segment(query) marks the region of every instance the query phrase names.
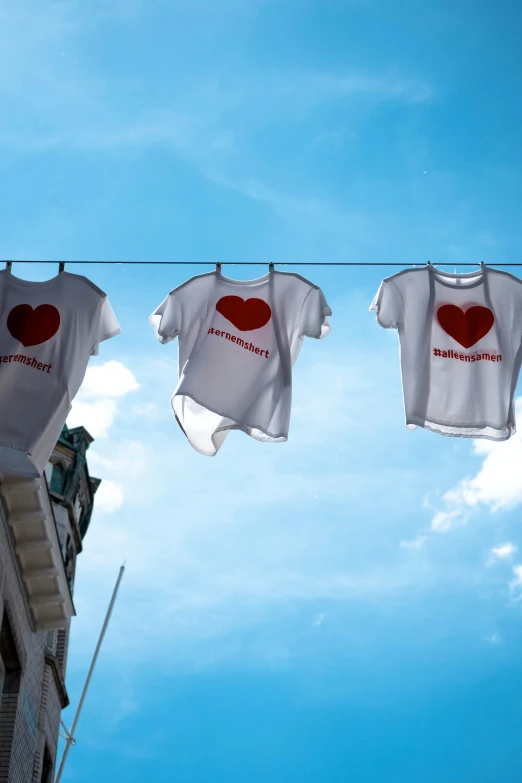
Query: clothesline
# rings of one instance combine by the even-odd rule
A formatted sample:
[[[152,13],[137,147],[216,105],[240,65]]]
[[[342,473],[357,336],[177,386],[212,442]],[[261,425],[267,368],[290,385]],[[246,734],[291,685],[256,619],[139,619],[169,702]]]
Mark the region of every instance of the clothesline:
[[[271,274],[276,262],[264,263],[271,271],[259,279],[243,281],[219,275],[220,263],[210,274],[193,276],[170,292],[148,319],[162,345],[178,337],[178,380],[170,402],[176,419],[192,447],[202,454],[214,457],[230,430],[241,430],[259,441],[276,443],[287,441],[292,399],[292,369],[305,336],[320,339],[330,333],[328,318],[332,312],[320,287],[299,274]],[[519,373],[522,335],[522,279],[478,262],[463,262],[463,266],[480,268],[467,273],[444,273],[429,261],[416,264],[385,262],[308,262],[301,266],[404,267],[384,279],[371,306],[381,327],[399,329],[406,424],[457,437],[483,437],[498,441],[508,439],[515,431],[514,394]],[[13,265],[22,261],[6,261],[0,279],[0,472],[38,478],[45,468],[85,374],[90,356],[98,355],[99,345],[122,331],[105,293],[84,275],[60,274],[68,264],[125,264],[198,265],[193,261],[57,261],[30,259],[28,263],[59,265],[58,275],[44,282],[23,280],[10,273]],[[238,260],[237,265],[260,266],[259,262]],[[505,262],[493,266],[516,267],[521,263]],[[277,266],[300,267],[294,260]],[[456,262],[442,262],[440,266],[453,267]]]
[[[159,261],[153,260],[143,261],[93,260],[29,260],[17,259],[9,260],[0,260],[0,264],[44,264],[83,265],[164,265],[195,266],[266,266],[270,262],[253,261],[231,261],[216,262],[204,261],[200,262],[190,261]],[[424,266],[420,263],[382,262],[271,262],[274,266],[331,267],[401,267],[406,268]],[[442,267],[473,267],[480,266],[482,262],[432,262],[433,266]],[[507,262],[503,263],[487,263],[488,267],[522,267],[522,262],[518,263]]]

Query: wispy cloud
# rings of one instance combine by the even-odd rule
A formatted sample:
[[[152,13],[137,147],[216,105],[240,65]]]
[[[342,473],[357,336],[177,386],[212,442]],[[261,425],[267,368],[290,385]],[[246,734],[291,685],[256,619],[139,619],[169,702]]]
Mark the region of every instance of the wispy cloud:
[[[147,402],[141,403],[143,404],[133,406],[133,414],[139,416],[151,419],[157,419],[160,415],[158,407],[155,403]]]
[[[117,23],[114,34],[121,35],[132,24],[138,26],[155,5],[141,2],[124,3],[115,1],[89,3],[89,12],[81,2],[21,0],[18,4],[3,8],[0,35],[0,93],[9,112],[4,111],[0,131],[0,144],[16,149],[37,149],[57,147],[98,150],[168,146],[214,176],[235,178],[233,160],[238,156],[244,167],[250,134],[271,124],[302,119],[317,109],[335,102],[355,102],[363,98],[370,106],[390,101],[413,105],[430,100],[431,87],[415,76],[404,76],[392,70],[375,73],[346,69],[337,71],[266,68],[239,72],[233,69],[202,75],[198,68],[185,61],[184,79],[172,79],[161,92],[150,90],[143,80],[133,76],[111,75],[93,60],[89,47],[89,31]],[[244,4],[236,1],[229,9],[229,15],[241,10]],[[318,137],[315,128],[310,141]]]
[[[335,237],[337,243],[345,248],[349,246],[354,242],[369,242],[375,227],[372,219],[361,211],[335,206],[329,202],[314,196],[306,197],[290,194],[256,181],[247,180],[235,186],[242,194],[253,200],[269,205],[275,213],[285,219],[286,223],[294,223],[299,225],[301,231],[306,231],[310,227],[320,227],[322,233]]]
[[[483,640],[494,646],[500,645],[504,642],[503,641],[500,635],[496,632],[495,632],[489,636],[483,638],[485,639]]]
[[[502,560],[509,559],[517,551],[517,547],[510,542],[492,548],[491,553],[491,559]]]
[[[0,27],[0,96],[3,108],[0,124],[0,147],[15,155],[46,152],[87,153],[120,160],[123,155],[135,161],[137,154],[154,152],[182,161],[214,185],[233,191],[282,217],[291,230],[297,230],[309,252],[324,252],[345,257],[361,245],[374,245],[379,232],[392,234],[398,229],[395,216],[385,230],[386,216],[373,217],[342,201],[337,194],[317,195],[316,183],[301,181],[298,189],[279,172],[285,171],[284,146],[302,149],[313,161],[321,144],[328,149],[334,142],[340,151],[353,148],[372,113],[385,105],[407,108],[431,101],[432,87],[421,78],[390,65],[372,69],[353,66],[309,68],[274,64],[262,66],[251,61],[242,69],[224,59],[219,67],[185,56],[181,72],[173,65],[168,77],[158,69],[152,56],[146,73],[134,68],[130,55],[127,69],[108,69],[91,42],[98,36],[112,35],[114,49],[126,53],[136,40],[135,31],[153,17],[160,0],[124,2],[113,0],[85,4],[75,0],[44,3],[39,0],[23,0],[4,9]],[[227,27],[243,23],[249,12],[270,0],[227,0],[226,4],[175,2],[178,23],[172,34],[180,36],[196,5],[206,7],[198,22],[215,26],[223,16]],[[52,236],[51,215],[45,214],[46,233]],[[279,145],[267,141],[273,129],[277,129]]]
[[[400,547],[407,549],[414,550],[422,548],[424,544],[427,540],[427,536],[422,535],[418,535],[417,537],[412,540],[402,540],[400,543]]]
[[[447,511],[438,511],[434,516],[432,520],[431,527],[432,531],[439,533],[442,532],[446,532],[452,529],[458,519],[461,523],[466,521],[466,517],[460,509],[451,509]],[[448,498],[446,494],[445,499]]]

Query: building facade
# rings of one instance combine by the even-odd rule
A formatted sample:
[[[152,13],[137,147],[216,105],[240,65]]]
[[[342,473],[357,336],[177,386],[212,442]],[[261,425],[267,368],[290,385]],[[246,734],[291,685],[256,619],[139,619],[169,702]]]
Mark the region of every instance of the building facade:
[[[92,438],[83,427],[70,429],[65,426],[44,474],[39,480],[0,475],[0,783],[50,783],[54,780],[61,711],[69,704],[65,679],[71,617],[75,614],[73,596],[76,563],[90,522],[95,493],[101,481],[89,476],[86,454]]]

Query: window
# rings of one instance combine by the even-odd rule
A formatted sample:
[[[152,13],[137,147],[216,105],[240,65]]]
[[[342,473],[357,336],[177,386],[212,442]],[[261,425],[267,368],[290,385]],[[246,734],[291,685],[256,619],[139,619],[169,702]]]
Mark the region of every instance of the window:
[[[60,464],[54,464],[53,467],[51,479],[50,486],[51,491],[59,494],[63,495],[64,487],[64,479],[65,477],[64,470]]]
[[[46,632],[46,645],[47,649],[51,651],[54,654],[56,643],[55,641],[57,637],[57,631],[51,630]]]

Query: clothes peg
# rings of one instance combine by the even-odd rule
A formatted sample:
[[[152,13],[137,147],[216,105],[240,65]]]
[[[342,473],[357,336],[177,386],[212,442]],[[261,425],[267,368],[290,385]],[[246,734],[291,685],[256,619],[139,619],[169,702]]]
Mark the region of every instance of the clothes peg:
[[[59,274],[63,273],[65,269],[65,263],[66,262],[62,261],[60,262],[59,263]]]
[[[217,262],[216,265],[216,273],[221,274],[221,270],[222,266],[221,262]]]
[[[5,268],[7,273],[10,274],[11,274],[12,270],[12,261],[8,261],[6,262],[6,266]]]

